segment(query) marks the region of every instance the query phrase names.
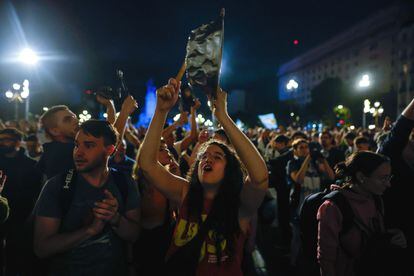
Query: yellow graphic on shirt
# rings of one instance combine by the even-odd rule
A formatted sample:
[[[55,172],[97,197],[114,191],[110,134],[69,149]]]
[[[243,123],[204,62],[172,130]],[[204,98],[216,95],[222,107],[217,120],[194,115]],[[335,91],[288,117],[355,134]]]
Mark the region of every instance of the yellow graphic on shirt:
[[[184,245],[188,242],[197,234],[199,227],[197,223],[191,222],[190,222],[188,227],[188,231],[186,231],[187,220],[181,219],[180,220],[177,226],[176,231],[174,238],[174,244],[179,247],[183,246]]]
[[[180,247],[184,245],[190,241],[197,233],[199,229],[199,225],[194,222],[189,222],[189,225],[187,226],[188,221],[184,219],[180,219],[176,228],[176,231],[173,238],[175,246]],[[201,247],[201,252],[199,260],[200,262],[204,258],[206,250],[206,242],[204,241]],[[216,254],[216,249],[215,245],[207,244],[207,252],[210,254]],[[223,253],[227,244],[226,240],[221,241],[221,249]],[[214,240],[213,231],[209,230],[208,235],[209,239],[212,241]],[[204,221],[206,217],[205,215],[202,215],[202,220]],[[188,226],[188,231],[185,230]]]
[[[211,254],[216,254],[216,246],[211,244],[208,244],[207,248],[207,252]],[[226,241],[224,238],[220,245],[221,247],[221,251],[223,252],[225,250],[226,246]],[[213,235],[213,231],[209,231],[208,235],[210,240],[214,241]]]

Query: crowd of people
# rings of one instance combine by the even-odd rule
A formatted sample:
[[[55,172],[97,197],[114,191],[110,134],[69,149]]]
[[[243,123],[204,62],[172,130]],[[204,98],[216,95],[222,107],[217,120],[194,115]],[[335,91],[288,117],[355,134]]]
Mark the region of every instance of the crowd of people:
[[[288,251],[292,275],[412,275],[409,264],[411,227],[409,221],[410,182],[414,176],[414,99],[393,123],[387,116],[381,129],[326,128],[321,131],[289,127],[272,130],[256,127],[241,131],[227,112],[227,94],[219,88],[216,95],[210,99],[212,114],[218,123],[215,130],[198,127],[196,119],[200,101],[195,100],[188,112],[182,110],[179,120],[169,125],[165,123],[169,112],[175,106],[179,97],[181,82],[171,78],[167,84],[158,89],[155,112],[148,128],[136,127],[128,119],[138,106],[132,95],[125,98],[118,116],[112,100],[98,96],[97,101],[105,107],[108,115],[105,121],[92,119],[80,124],[76,116],[66,105],[52,106],[35,121],[8,121],[0,124],[0,275],[247,275],[261,275],[266,271],[256,269],[252,256],[257,251],[258,227],[265,223],[278,228],[278,245]],[[312,213],[303,212],[311,197],[323,193]],[[315,231],[312,250],[306,250],[309,241],[305,237]],[[313,220],[315,224],[314,229],[302,222]],[[271,198],[278,206],[266,204]],[[182,127],[187,124],[191,125],[188,132]]]

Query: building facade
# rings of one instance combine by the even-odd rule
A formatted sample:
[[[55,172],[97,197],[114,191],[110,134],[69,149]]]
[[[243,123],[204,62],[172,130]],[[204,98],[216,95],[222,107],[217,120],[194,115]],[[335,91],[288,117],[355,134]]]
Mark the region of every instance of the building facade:
[[[368,91],[373,92],[377,95],[386,95],[387,99],[392,98],[396,104],[394,112],[400,112],[414,96],[414,4],[392,6],[382,10],[306,53],[282,65],[278,70],[279,84],[279,101],[292,100],[301,106],[311,102],[311,90],[325,79],[330,78],[339,78],[351,88],[349,93],[363,93]]]

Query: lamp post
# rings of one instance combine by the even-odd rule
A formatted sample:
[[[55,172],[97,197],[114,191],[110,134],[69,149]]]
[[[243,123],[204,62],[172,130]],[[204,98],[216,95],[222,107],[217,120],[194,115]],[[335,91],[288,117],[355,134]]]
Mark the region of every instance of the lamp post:
[[[363,115],[362,122],[362,126],[365,130],[366,126],[366,114],[370,112],[370,101],[367,99],[365,99],[364,102]]]
[[[372,107],[370,101],[367,99],[364,100],[363,119],[363,128],[366,128],[366,115],[367,113],[371,113],[374,118],[375,122],[375,126],[378,126],[379,117],[381,116],[384,111],[384,110],[379,101],[374,102],[374,104]]]
[[[15,102],[15,112],[14,117],[17,121],[19,116],[18,111],[18,104],[21,103],[26,102],[25,119],[27,119],[28,115],[28,98],[30,93],[29,90],[29,82],[28,80],[24,80],[22,85],[15,83],[12,85],[12,89],[6,91],[5,94],[6,98],[11,102]]]
[[[291,91],[296,90],[299,86],[298,82],[296,80],[292,79],[290,79],[286,85],[286,89],[289,91]]]
[[[384,110],[381,105],[381,103],[377,101],[377,102],[374,103],[374,107],[371,107],[370,112],[374,118],[375,120],[375,126],[378,127],[378,125],[379,117],[381,116],[384,111]]]

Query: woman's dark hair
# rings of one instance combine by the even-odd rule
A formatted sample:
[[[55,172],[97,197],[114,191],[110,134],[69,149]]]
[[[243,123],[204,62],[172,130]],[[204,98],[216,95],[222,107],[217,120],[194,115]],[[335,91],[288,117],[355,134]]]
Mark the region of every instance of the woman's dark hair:
[[[235,239],[240,233],[239,218],[240,194],[245,174],[243,166],[234,151],[222,142],[216,140],[212,140],[205,143],[198,153],[202,153],[211,145],[215,145],[219,147],[223,150],[227,161],[225,169],[225,174],[215,197],[209,213],[211,223],[210,229],[214,232],[215,244],[218,260],[221,260],[222,253],[221,242],[225,239],[227,242],[228,253],[230,258],[234,255],[235,247]],[[187,204],[188,216],[187,221],[191,218],[201,224],[202,222],[201,216],[203,209],[204,198],[203,196],[204,190],[202,185],[199,180],[198,173],[198,168],[200,161],[198,157],[192,166],[187,178],[190,182]],[[189,223],[187,222],[186,231],[188,230]]]
[[[357,183],[356,175],[358,171],[367,176],[371,175],[381,164],[390,162],[389,158],[381,154],[376,153],[369,151],[361,151],[352,154],[347,158],[345,162],[338,163],[335,167],[335,173],[336,179],[342,180],[346,183]]]

